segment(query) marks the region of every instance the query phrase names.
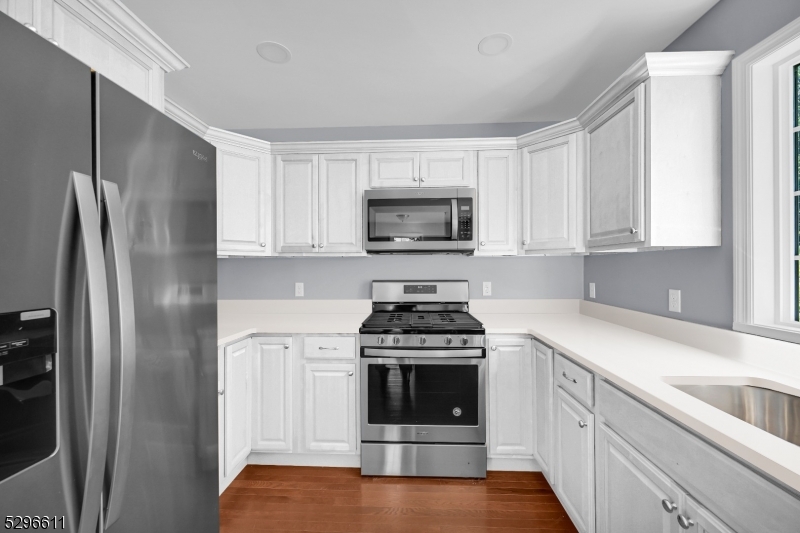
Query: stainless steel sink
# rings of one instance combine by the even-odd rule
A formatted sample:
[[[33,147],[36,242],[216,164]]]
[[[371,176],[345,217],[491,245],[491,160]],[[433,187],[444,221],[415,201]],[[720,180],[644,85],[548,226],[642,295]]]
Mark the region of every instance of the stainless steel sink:
[[[672,386],[710,405],[800,447],[800,397],[764,388],[747,385],[699,385],[673,384]]]

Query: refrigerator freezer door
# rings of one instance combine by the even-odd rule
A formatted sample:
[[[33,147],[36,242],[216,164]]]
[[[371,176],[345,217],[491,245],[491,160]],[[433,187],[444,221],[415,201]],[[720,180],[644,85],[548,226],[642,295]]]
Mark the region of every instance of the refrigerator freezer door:
[[[117,184],[128,234],[136,329],[136,362],[130,463],[117,521],[107,524],[107,531],[114,533],[193,531],[199,533],[218,532],[218,497],[216,315],[217,284],[215,148],[106,79],[95,75],[98,112],[96,129],[97,179]],[[112,412],[109,465],[114,466],[118,423],[113,414],[121,412],[112,399]],[[108,272],[114,272],[113,261],[107,242]],[[117,307],[111,294],[112,324]],[[113,480],[107,479],[107,490],[114,494]],[[113,345],[119,343],[112,340],[112,361],[118,356]],[[118,386],[112,386],[112,398],[118,398]],[[112,366],[112,378],[120,368]]]

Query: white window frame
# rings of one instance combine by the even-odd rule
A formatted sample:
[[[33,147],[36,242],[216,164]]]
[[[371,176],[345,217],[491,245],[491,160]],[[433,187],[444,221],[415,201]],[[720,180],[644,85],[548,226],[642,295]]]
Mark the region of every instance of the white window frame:
[[[733,150],[734,330],[800,343],[800,322],[795,321],[794,248],[794,173],[794,96],[793,67],[800,62],[800,17],[733,60]]]

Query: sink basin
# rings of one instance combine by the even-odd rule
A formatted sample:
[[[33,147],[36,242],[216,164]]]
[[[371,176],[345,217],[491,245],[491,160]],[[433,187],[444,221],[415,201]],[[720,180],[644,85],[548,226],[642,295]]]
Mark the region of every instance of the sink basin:
[[[671,384],[676,388],[710,405],[793,444],[800,446],[800,397],[766,388],[741,384]]]

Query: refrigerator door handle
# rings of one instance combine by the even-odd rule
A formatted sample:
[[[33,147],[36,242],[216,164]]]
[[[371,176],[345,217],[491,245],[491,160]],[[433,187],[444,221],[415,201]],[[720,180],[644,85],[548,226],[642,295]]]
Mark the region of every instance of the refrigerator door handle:
[[[88,292],[91,347],[91,391],[89,409],[90,416],[89,420],[88,451],[78,533],[95,533],[98,524],[104,478],[108,438],[110,401],[110,319],[106,276],[99,215],[92,180],[88,175],[72,172],[71,179],[76,201],[85,257]]]
[[[136,329],[134,309],[134,297],[128,235],[117,184],[107,181],[101,181],[102,202],[106,211],[112,251],[116,272],[120,336],[119,365],[119,402],[118,425],[115,429],[117,437],[109,474],[110,483],[106,500],[105,526],[106,530],[119,519],[122,510],[125,488],[129,470],[133,427],[133,393],[135,386],[136,348]]]

